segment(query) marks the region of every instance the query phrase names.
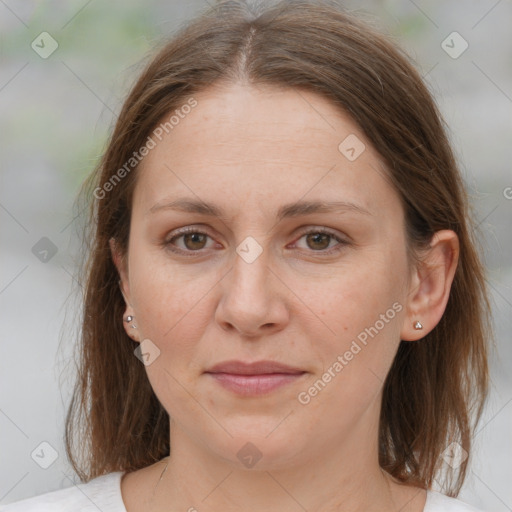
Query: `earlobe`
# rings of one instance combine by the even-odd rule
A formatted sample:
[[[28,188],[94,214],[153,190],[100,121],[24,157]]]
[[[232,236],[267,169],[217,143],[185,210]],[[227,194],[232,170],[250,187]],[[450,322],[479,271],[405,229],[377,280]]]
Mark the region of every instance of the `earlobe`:
[[[130,315],[125,315],[123,318],[123,323],[125,331],[130,338],[131,338],[135,341],[140,342],[140,339],[139,334],[137,330],[137,325],[136,325],[134,316]]]
[[[450,230],[441,230],[434,234],[429,247],[415,271],[406,301],[406,314],[400,335],[402,340],[409,341],[419,340],[435,328],[445,311],[458,262],[459,252],[459,244],[457,234]]]

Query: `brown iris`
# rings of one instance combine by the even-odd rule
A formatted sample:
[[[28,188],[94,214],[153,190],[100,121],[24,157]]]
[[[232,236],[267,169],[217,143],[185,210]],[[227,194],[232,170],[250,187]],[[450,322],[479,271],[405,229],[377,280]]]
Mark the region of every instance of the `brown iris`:
[[[207,238],[207,234],[197,233],[189,233],[183,235],[184,243],[188,250],[197,250],[203,248]]]
[[[331,236],[327,234],[323,233],[313,233],[307,235],[306,239],[309,247],[313,249],[319,249],[319,250],[327,248],[329,244]],[[320,244],[320,246],[316,245],[311,246],[310,241],[314,244]]]

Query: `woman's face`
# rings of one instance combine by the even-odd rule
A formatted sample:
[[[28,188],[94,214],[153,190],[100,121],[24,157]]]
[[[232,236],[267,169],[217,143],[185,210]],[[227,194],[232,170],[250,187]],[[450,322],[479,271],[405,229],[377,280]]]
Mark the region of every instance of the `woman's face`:
[[[121,272],[128,305],[127,313],[135,315],[137,337],[146,356],[146,371],[154,391],[171,417],[171,432],[208,454],[246,467],[275,468],[311,458],[341,445],[360,456],[376,444],[382,385],[397,349],[404,324],[409,287],[403,212],[398,195],[385,178],[378,156],[355,123],[323,98],[309,92],[234,85],[224,89],[212,88],[193,97],[198,103],[160,138],[143,161],[134,194],[127,265]],[[235,360],[244,363],[271,361],[292,367],[287,370],[269,367],[251,368],[258,376],[235,376],[245,369],[224,367],[225,372],[209,373],[216,364]]]

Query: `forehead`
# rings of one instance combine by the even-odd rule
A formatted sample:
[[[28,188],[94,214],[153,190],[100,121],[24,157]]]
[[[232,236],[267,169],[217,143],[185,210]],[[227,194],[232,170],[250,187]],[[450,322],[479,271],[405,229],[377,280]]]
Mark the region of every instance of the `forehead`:
[[[374,197],[376,189],[380,189],[380,195],[395,194],[387,182],[379,156],[369,143],[356,123],[328,100],[311,92],[297,89],[283,89],[236,84],[229,86],[211,88],[193,96],[197,105],[161,134],[161,140],[154,138],[156,144],[142,162],[134,200],[146,211],[162,198],[173,194],[192,195],[209,202],[229,201],[232,205],[244,200],[246,205],[254,201],[261,206],[277,202],[287,203],[307,194],[311,196],[330,194],[331,198],[353,199],[369,209],[378,199]],[[350,160],[345,152],[347,144],[355,149],[357,158]]]

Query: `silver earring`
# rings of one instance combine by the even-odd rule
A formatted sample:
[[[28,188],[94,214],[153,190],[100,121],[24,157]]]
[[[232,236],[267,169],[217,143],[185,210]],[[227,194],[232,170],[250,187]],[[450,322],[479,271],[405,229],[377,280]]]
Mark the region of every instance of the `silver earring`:
[[[417,320],[414,324],[414,329],[419,330],[423,329],[423,325],[418,321]]]
[[[130,315],[129,315],[125,317],[124,321],[128,323],[132,322],[134,319],[134,317]],[[131,324],[131,326],[134,330],[135,329],[138,327],[134,324]]]

